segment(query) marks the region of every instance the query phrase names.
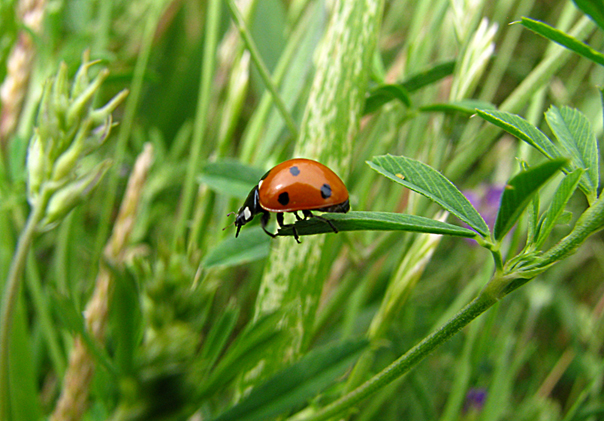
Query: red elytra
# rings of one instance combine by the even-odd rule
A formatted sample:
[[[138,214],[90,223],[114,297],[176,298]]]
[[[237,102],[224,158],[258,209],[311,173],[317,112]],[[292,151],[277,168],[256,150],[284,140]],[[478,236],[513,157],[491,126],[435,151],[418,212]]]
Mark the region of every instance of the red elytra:
[[[326,222],[337,234],[337,230],[332,222],[319,216],[313,215],[311,211],[334,212],[346,213],[349,209],[349,196],[346,187],[340,178],[331,170],[319,162],[308,159],[296,158],[284,162],[271,169],[252,190],[243,205],[239,210],[235,222],[237,229],[236,236],[238,236],[241,227],[252,220],[256,214],[262,214],[261,225],[265,232],[273,238],[277,235],[265,230],[271,213],[276,213],[278,225],[284,228],[283,217],[283,212],[293,212],[298,220],[302,219],[296,212],[302,211],[304,219],[314,216]],[[297,231],[294,226],[294,238],[299,242]]]

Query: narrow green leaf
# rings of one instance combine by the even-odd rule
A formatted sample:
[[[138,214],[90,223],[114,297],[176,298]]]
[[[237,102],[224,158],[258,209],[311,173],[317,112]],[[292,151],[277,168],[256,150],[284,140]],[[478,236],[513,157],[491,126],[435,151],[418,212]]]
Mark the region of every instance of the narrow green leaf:
[[[582,56],[604,67],[604,55],[586,44],[565,33],[542,22],[528,18],[522,16],[521,20],[521,24],[530,30],[552,41],[557,43]]]
[[[9,419],[13,421],[20,421],[39,420],[43,418],[40,403],[38,391],[39,383],[39,378],[36,374],[36,366],[32,351],[31,335],[27,325],[27,316],[24,304],[22,298],[17,305],[18,307],[15,313],[11,335],[9,343],[10,347],[10,362],[8,371],[10,388],[11,417]]]
[[[234,340],[209,376],[204,378],[204,382],[200,387],[198,399],[202,399],[209,394],[215,394],[217,390],[229,383],[242,373],[254,366],[265,357],[267,350],[277,345],[285,336],[279,324],[288,308],[286,307],[261,317],[253,323],[249,323],[240,335]]]
[[[500,207],[495,224],[494,231],[495,240],[500,241],[509,231],[517,221],[524,210],[542,185],[567,164],[567,159],[558,159],[549,161],[525,171],[521,172],[510,179],[503,193]]]
[[[426,71],[414,75],[402,82],[397,84],[387,84],[381,85],[374,90],[370,91],[367,97],[363,114],[367,114],[375,111],[380,107],[394,99],[398,99],[410,108],[411,102],[409,94],[438,81],[452,74],[455,67],[455,61],[449,61],[441,63]]]
[[[201,357],[204,362],[204,366],[210,369],[213,367],[219,356],[223,351],[228,339],[234,330],[239,314],[239,308],[234,303],[230,303],[217,320],[212,326],[203,345],[201,352]]]
[[[540,225],[541,227],[539,215],[540,204],[539,195],[534,195],[530,205],[527,210],[528,217],[527,236],[527,242],[536,239],[537,235]]]
[[[423,112],[433,112],[458,113],[463,113],[468,115],[472,115],[476,114],[476,109],[490,109],[494,110],[496,109],[495,105],[485,101],[469,99],[464,99],[464,100],[446,103],[432,104],[420,107],[419,110]]]
[[[553,105],[546,113],[546,119],[550,127],[562,146],[566,151],[572,162],[575,166],[584,170],[581,180],[581,186],[588,197],[591,204],[597,197],[597,191],[599,183],[599,161],[597,139],[593,130],[587,118],[578,110],[567,107],[558,108]]]
[[[580,10],[591,18],[600,28],[600,29],[604,30],[604,0],[572,0],[575,4]]]
[[[98,362],[112,375],[116,375],[117,371],[109,357],[104,349],[98,346],[96,341],[92,339],[85,328],[83,316],[76,309],[71,299],[65,296],[55,294],[53,302],[55,303],[54,309],[65,327],[72,332],[80,336],[90,351],[95,357]]]
[[[213,190],[219,193],[238,198],[245,199],[253,187],[264,174],[265,170],[247,166],[237,161],[226,160],[207,164],[199,177],[200,182],[206,184]]]
[[[553,142],[535,126],[519,116],[507,112],[488,110],[477,110],[477,114],[487,121],[501,128],[512,135],[524,141],[538,150],[550,159],[554,159],[560,157],[561,153]]]
[[[126,375],[130,374],[134,366],[134,357],[137,346],[142,338],[143,330],[143,320],[141,306],[139,299],[140,293],[136,280],[125,271],[115,271],[117,277],[111,303],[110,312],[110,320],[115,341],[115,355],[114,360],[121,374]]]
[[[382,212],[368,212],[356,211],[345,214],[326,213],[321,215],[324,219],[329,219],[339,231],[356,231],[365,230],[388,231],[405,231],[438,234],[472,238],[476,236],[476,232],[466,228],[419,216],[405,214]],[[334,232],[331,226],[318,218],[311,218],[306,220],[298,221],[294,224],[299,235],[309,235]],[[293,236],[292,224],[278,230],[278,236]]]
[[[285,414],[304,403],[331,384],[341,375],[351,363],[368,344],[366,340],[357,340],[324,347],[310,352],[299,361],[281,371],[253,390],[246,398],[226,412],[219,416],[215,421],[257,421],[271,419],[280,414]]]
[[[214,267],[219,267],[226,268],[262,259],[268,256],[270,249],[270,242],[271,238],[264,233],[260,226],[242,227],[238,238],[232,237],[228,238],[209,251],[202,261],[202,266],[207,269]]]
[[[373,112],[383,105],[393,100],[397,99],[403,103],[406,107],[411,107],[412,103],[408,91],[400,84],[382,84],[370,90],[369,95],[366,99],[363,114],[368,114]]]
[[[465,196],[441,173],[429,166],[416,160],[401,156],[386,155],[374,157],[372,162],[368,162],[369,166],[381,174],[406,187],[431,199],[466,223],[482,235],[486,236],[490,233],[487,224]]]
[[[409,92],[414,92],[426,86],[428,86],[444,78],[453,74],[456,64],[455,60],[440,63],[425,71],[413,75],[404,80],[401,85]]]
[[[548,209],[544,214],[537,235],[534,246],[535,249],[539,249],[543,244],[551,232],[554,226],[560,222],[560,219],[564,212],[564,209],[578,185],[584,170],[578,169],[568,174],[562,181],[561,181]]]

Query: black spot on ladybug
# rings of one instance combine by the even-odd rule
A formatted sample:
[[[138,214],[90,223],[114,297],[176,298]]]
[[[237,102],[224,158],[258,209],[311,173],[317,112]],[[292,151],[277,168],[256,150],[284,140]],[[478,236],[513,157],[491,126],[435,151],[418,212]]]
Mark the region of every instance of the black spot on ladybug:
[[[289,202],[289,196],[287,192],[282,192],[284,193],[279,194],[278,199],[279,203],[284,206],[286,206]]]
[[[323,184],[320,190],[321,190],[321,195],[323,199],[326,199],[332,196],[332,191],[330,185],[325,183],[326,184]]]
[[[300,171],[298,167],[296,166],[294,166],[289,169],[290,173],[294,176],[298,176],[300,173]]]

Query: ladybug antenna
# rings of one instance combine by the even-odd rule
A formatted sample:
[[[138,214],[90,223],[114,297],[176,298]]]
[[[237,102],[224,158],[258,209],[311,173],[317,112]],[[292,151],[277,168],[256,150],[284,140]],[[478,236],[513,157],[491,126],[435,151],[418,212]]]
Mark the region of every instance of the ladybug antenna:
[[[225,216],[229,217],[237,212],[230,212]],[[221,230],[223,231],[229,227],[230,225],[230,224],[226,226]]]

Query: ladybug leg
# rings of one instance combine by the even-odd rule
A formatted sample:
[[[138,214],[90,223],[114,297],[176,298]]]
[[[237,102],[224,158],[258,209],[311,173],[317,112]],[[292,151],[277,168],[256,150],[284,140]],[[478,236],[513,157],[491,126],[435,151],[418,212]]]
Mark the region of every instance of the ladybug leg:
[[[273,238],[277,237],[275,236],[277,235],[270,232],[266,229],[266,224],[267,226],[270,217],[270,213],[265,211],[264,211],[261,218],[261,226],[265,233]]]
[[[284,214],[282,213],[278,213],[276,214],[277,222],[280,228],[286,227],[290,227],[292,228],[295,240],[300,244],[299,236],[297,230],[293,224],[285,224],[284,221]]]
[[[299,221],[303,219],[298,215],[297,211],[293,211],[293,212],[295,216],[297,221]],[[306,219],[306,218],[307,217],[303,218]]]
[[[314,217],[328,224],[332,229],[334,233],[338,233],[337,229],[330,220],[321,216],[312,214],[309,210],[304,210],[303,212],[306,220],[307,217]]]

